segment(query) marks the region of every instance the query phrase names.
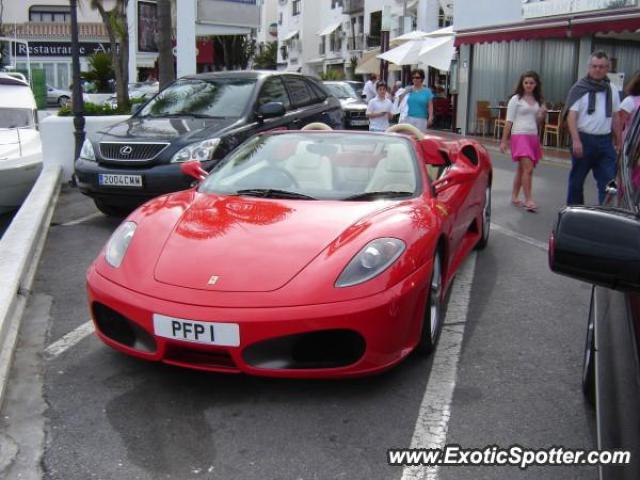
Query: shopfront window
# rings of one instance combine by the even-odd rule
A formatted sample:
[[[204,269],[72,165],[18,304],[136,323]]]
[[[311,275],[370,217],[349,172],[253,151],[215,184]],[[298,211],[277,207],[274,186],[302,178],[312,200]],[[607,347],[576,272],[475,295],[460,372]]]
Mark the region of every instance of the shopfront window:
[[[57,63],[56,87],[63,89],[67,89],[70,84],[70,76],[69,74],[70,64],[66,63]]]
[[[43,71],[44,69],[46,79],[46,83],[50,85],[54,85],[56,83],[55,72],[55,63],[43,63],[42,66]]]

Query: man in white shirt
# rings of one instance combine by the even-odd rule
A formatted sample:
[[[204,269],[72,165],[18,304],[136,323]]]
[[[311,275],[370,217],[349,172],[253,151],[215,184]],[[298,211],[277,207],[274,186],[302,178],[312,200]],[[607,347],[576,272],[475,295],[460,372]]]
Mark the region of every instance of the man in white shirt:
[[[376,97],[377,93],[376,90],[377,74],[371,73],[369,79],[365,84],[363,88],[363,93],[365,96],[365,102],[368,104],[370,100]]]
[[[584,204],[583,192],[585,179],[591,169],[597,182],[599,203],[604,203],[606,184],[616,177],[617,140],[619,136],[618,131],[620,127],[617,113],[620,107],[620,96],[618,90],[609,81],[607,74],[609,70],[609,59],[604,51],[596,51],[590,57],[588,75],[574,84],[569,93],[565,108],[568,109],[567,123],[572,143],[572,165],[568,182],[567,204]]]
[[[385,82],[381,81],[376,84],[377,95],[370,101],[368,103],[366,114],[369,119],[369,130],[372,131],[384,132],[389,126],[389,121],[393,115],[393,103],[386,97],[387,90],[387,86]]]

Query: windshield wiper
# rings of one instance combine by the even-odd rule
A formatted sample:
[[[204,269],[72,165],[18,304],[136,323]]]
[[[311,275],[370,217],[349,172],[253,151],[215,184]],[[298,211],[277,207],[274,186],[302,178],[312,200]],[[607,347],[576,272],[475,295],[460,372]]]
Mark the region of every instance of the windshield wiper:
[[[277,189],[255,188],[251,189],[247,189],[239,190],[234,194],[239,195],[243,195],[260,197],[267,198],[287,198],[307,200],[316,200],[314,197],[300,193]]]
[[[402,191],[373,191],[371,192],[365,192],[352,195],[342,199],[343,201],[356,200],[368,200],[380,198],[395,198],[411,196],[415,193],[414,192]]]

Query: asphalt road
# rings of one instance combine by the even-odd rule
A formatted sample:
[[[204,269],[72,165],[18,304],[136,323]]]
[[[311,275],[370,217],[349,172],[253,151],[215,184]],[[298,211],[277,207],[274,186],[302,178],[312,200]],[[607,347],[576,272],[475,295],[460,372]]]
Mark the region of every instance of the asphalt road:
[[[18,443],[25,442],[5,478],[44,478],[50,480],[123,479],[203,479],[248,480],[403,479],[403,468],[387,466],[387,448],[410,446],[423,397],[432,373],[433,360],[414,355],[387,374],[350,381],[290,381],[200,373],[135,360],[116,353],[90,335],[53,359],[39,352],[89,320],[84,287],[84,272],[118,223],[98,214],[90,201],[65,186],[57,209],[21,334],[17,360],[0,424],[0,430]],[[588,286],[550,273],[544,248],[557,211],[565,202],[567,167],[543,164],[535,172],[534,188],[540,209],[535,215],[509,205],[513,165],[504,156],[494,155],[493,221],[499,228],[493,230],[488,248],[477,256],[455,388],[450,408],[446,442],[469,447],[500,446],[595,448],[593,414],[584,404],[580,388],[581,359],[589,294]],[[594,479],[597,473],[593,467],[478,467],[442,467],[432,479]],[[587,201],[595,201],[595,187],[590,179],[587,186]]]

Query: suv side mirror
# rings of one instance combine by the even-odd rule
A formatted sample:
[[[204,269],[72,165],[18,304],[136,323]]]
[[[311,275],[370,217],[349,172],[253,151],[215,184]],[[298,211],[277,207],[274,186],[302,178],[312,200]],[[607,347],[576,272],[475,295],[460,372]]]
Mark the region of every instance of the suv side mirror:
[[[286,112],[283,102],[269,102],[259,107],[258,114],[259,118],[263,119],[283,116]]]
[[[601,207],[574,206],[565,208],[559,212],[557,221],[549,241],[549,265],[552,271],[590,283],[614,289],[640,291],[640,220],[634,215],[623,210]]]

